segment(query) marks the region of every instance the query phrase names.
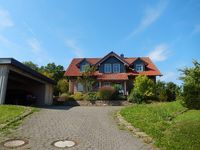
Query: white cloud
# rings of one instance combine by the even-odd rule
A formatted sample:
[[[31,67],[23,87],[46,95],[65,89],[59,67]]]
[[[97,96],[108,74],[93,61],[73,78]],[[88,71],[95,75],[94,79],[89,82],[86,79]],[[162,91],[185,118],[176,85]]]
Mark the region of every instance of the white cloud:
[[[35,54],[40,54],[43,50],[43,49],[40,42],[35,38],[30,38],[32,39],[28,39],[28,41],[27,41],[29,46],[31,47],[31,51]]]
[[[12,42],[8,40],[5,36],[1,35],[0,36],[0,41],[1,45],[3,45],[7,46],[12,45]]]
[[[18,45],[14,42],[12,41],[4,35],[1,32],[0,37],[0,44],[1,50],[0,48],[1,57],[11,57],[11,55],[13,55],[15,51],[19,49],[19,45]],[[0,31],[4,31],[7,28],[12,27],[14,26],[14,22],[12,20],[8,11],[3,9],[0,9]]]
[[[172,72],[167,72],[163,74],[164,75],[160,77],[161,82],[162,81],[164,81],[168,82],[176,79],[177,77],[176,73]]]
[[[78,45],[76,40],[72,39],[66,39],[65,42],[66,46],[69,48],[72,53],[75,53],[73,54],[77,57],[83,57],[83,51]]]
[[[26,28],[32,35],[32,36],[36,36],[36,35],[33,29],[30,24],[25,21],[24,20],[24,24]]]
[[[30,51],[33,55],[30,57],[35,61],[42,64],[43,63],[49,62],[54,60],[49,56],[49,54],[46,50],[42,45],[40,41],[36,38],[34,38],[34,37],[29,39],[28,38],[27,43],[30,48]]]
[[[17,49],[18,51],[19,47],[17,44],[10,40],[5,36],[0,34],[0,45],[5,47],[6,48],[13,49],[11,50],[16,50]]]
[[[0,29],[4,29],[5,28],[14,26],[14,22],[12,20],[8,11],[6,10],[0,9]]]
[[[157,20],[162,14],[166,8],[168,4],[168,1],[163,0],[159,2],[156,6],[148,8],[144,11],[144,15],[139,24],[138,27],[137,26],[135,30],[134,28],[133,32],[128,36],[131,37],[139,33],[140,32],[141,32],[147,28]]]
[[[173,82],[179,85],[181,85],[182,81],[180,80],[179,79],[180,74],[178,72],[174,72],[171,71],[167,72],[166,72],[162,75],[164,76],[159,77],[158,79],[165,82]]]
[[[158,45],[150,52],[148,56],[155,62],[162,61],[166,60],[168,56],[169,52],[168,47],[166,44],[161,44],[159,45]]]

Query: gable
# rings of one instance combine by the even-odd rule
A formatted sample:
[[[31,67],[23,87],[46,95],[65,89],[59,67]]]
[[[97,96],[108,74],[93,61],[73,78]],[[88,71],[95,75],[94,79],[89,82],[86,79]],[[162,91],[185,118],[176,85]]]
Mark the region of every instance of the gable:
[[[82,65],[92,65],[85,59],[83,59],[79,64],[80,68]]]
[[[115,57],[117,59],[125,65],[129,65],[129,63],[124,60],[126,59],[124,59],[115,53],[113,52],[111,52],[104,57],[98,62],[94,65],[98,66],[99,65],[111,57]]]
[[[108,58],[99,65],[99,71],[100,73],[104,73],[104,70],[105,64],[111,64],[111,69],[112,67],[111,72],[112,74],[113,70],[113,64],[119,64],[120,66],[120,72],[125,72],[125,68],[124,63],[123,64],[120,60],[113,56],[111,56]]]
[[[66,71],[64,75],[65,76],[80,76],[81,74],[80,70],[79,65],[83,60],[84,59],[88,60],[86,61],[88,62],[92,65],[96,64],[100,59],[101,58],[74,58],[71,62]]]

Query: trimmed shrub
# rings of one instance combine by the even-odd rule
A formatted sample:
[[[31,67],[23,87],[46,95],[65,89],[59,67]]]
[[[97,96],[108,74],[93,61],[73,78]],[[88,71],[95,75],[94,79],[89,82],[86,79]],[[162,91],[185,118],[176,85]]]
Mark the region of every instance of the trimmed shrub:
[[[128,98],[129,101],[134,102],[139,104],[145,101],[146,100],[144,95],[139,94],[139,93],[134,90],[132,90]]]
[[[113,87],[109,86],[104,86],[100,88],[99,91],[99,98],[102,100],[110,100],[114,98],[115,97],[115,93],[116,91]]]
[[[66,93],[63,93],[59,96],[58,101],[63,102],[68,100],[70,96]]]
[[[84,94],[81,92],[77,92],[73,94],[75,95],[71,96],[76,100],[83,100],[84,98]]]
[[[90,93],[86,93],[84,97],[85,100],[94,101],[99,99],[98,93],[96,92],[88,92]]]
[[[152,99],[155,95],[155,85],[153,81],[146,76],[142,75],[140,75],[135,78],[134,87],[131,91],[130,96],[129,94],[128,100],[133,102],[140,103],[145,102],[150,99]]]

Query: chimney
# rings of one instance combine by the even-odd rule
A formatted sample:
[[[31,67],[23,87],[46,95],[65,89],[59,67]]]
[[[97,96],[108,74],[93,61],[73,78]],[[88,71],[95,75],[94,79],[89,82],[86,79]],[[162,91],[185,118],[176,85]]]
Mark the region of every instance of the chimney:
[[[124,58],[124,54],[121,54],[120,57]]]

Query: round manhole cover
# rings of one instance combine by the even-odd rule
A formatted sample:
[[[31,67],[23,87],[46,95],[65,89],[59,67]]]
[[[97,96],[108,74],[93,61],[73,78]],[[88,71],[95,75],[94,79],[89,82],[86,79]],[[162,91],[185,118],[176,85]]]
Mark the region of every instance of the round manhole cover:
[[[28,142],[24,140],[18,139],[11,139],[13,140],[8,140],[4,142],[3,141],[3,146],[6,147],[11,148],[15,148],[23,146],[27,144]]]
[[[74,146],[77,144],[73,141],[71,140],[61,140],[53,142],[53,146],[60,148],[69,148]]]

